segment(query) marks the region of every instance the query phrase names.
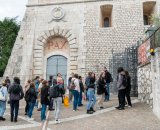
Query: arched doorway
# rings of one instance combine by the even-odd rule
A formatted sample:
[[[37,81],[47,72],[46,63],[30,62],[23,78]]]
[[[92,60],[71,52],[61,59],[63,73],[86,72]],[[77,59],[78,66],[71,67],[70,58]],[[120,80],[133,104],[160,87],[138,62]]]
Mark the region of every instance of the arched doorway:
[[[46,77],[48,80],[50,75],[54,76],[54,79],[57,75],[57,73],[61,73],[63,78],[65,82],[66,85],[67,81],[67,58],[61,55],[54,55],[50,57],[47,59]]]

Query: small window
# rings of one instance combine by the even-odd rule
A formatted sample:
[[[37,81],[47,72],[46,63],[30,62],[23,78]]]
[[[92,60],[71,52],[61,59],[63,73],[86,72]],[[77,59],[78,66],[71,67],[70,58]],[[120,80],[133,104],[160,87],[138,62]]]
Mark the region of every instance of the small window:
[[[109,18],[107,17],[105,18],[104,19],[104,27],[109,27],[110,25]]]
[[[99,8],[101,8],[101,14],[100,23],[100,27],[105,27],[105,28],[113,26],[112,25],[112,11],[113,5],[103,5]]]
[[[149,19],[147,15],[144,15],[143,17],[144,21],[144,25],[149,25]]]
[[[144,25],[148,25],[152,24],[150,19],[152,15],[153,13],[154,15],[154,13],[156,2],[152,2],[151,1],[147,2],[144,2],[143,5],[143,15]]]

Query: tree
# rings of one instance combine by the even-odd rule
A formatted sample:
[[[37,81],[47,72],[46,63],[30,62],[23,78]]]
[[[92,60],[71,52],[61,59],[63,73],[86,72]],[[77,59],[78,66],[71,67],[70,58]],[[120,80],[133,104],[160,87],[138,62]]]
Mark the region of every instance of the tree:
[[[16,19],[18,18],[6,18],[2,21],[0,21],[0,77],[2,77],[5,70],[6,66],[8,62],[8,60],[11,54],[12,49],[14,44],[20,28],[20,24],[18,23]]]
[[[153,15],[151,19],[152,19],[153,24],[157,27],[160,27],[160,15]]]
[[[152,15],[151,19],[153,24],[155,27],[155,28],[157,31],[155,33],[155,46],[154,44],[155,48],[160,47],[160,14],[158,15]],[[158,29],[159,30],[157,30],[157,29]]]

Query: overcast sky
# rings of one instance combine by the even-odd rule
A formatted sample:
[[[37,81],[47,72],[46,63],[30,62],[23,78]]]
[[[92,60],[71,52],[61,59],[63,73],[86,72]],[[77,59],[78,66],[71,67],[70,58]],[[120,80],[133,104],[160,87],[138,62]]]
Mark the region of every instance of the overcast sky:
[[[25,11],[25,5],[27,4],[27,0],[0,0],[0,20],[2,20],[6,17],[12,17],[10,18],[14,17],[19,16],[18,20],[21,21],[23,18]]]

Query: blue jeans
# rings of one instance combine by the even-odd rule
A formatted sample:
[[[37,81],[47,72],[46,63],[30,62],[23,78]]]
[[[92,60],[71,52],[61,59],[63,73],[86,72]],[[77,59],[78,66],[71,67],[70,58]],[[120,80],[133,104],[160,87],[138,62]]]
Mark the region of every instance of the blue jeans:
[[[88,102],[87,106],[87,110],[90,110],[92,106],[92,108],[93,108],[96,102],[96,100],[95,89],[89,88],[87,92]]]
[[[73,102],[73,110],[77,110],[78,102],[79,96],[79,92],[77,90],[73,90],[74,101]]]
[[[0,101],[0,117],[3,117],[4,113],[6,109],[6,101]]]
[[[80,90],[78,102],[78,106],[82,105],[82,90]]]
[[[106,90],[107,94],[105,94],[105,100],[109,101],[110,97],[110,83],[106,83]]]
[[[31,102],[29,102],[29,104],[28,117],[31,118],[32,116],[33,111],[35,104],[36,103]]]
[[[47,105],[43,104],[42,103],[41,116],[41,121],[46,120],[46,111]]]

